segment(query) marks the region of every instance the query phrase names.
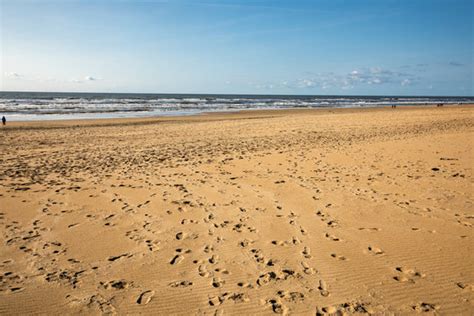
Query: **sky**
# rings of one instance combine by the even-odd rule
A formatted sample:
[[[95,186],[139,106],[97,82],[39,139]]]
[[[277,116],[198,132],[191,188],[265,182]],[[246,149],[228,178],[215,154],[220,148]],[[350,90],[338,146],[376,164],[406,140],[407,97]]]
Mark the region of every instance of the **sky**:
[[[72,0],[0,0],[0,91],[49,91],[78,92],[272,94],[323,95],[441,95],[474,96],[474,50],[474,1],[470,0],[320,0],[267,0]]]

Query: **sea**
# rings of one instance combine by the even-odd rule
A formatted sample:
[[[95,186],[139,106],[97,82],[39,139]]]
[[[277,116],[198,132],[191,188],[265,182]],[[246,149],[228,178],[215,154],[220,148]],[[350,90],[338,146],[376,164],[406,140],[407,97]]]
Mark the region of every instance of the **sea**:
[[[347,96],[317,95],[229,95],[207,94],[140,94],[118,93],[62,93],[40,92],[0,92],[0,116],[5,116],[10,121],[51,120],[82,119],[109,118],[144,117],[186,115],[194,115],[206,112],[220,112],[265,109],[324,108],[355,108],[384,107],[393,105],[402,106],[417,106],[429,104],[459,104],[474,103],[474,97],[420,96]]]

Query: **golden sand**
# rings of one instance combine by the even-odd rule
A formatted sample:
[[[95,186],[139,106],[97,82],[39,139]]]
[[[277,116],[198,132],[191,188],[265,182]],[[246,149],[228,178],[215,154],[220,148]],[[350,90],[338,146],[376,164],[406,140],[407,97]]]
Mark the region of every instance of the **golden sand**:
[[[0,314],[68,314],[75,313],[162,314],[249,314],[402,313],[474,314],[474,219],[473,172],[474,106],[435,107],[386,109],[255,111],[187,117],[115,120],[10,123],[0,131],[0,222],[2,237],[0,248]]]

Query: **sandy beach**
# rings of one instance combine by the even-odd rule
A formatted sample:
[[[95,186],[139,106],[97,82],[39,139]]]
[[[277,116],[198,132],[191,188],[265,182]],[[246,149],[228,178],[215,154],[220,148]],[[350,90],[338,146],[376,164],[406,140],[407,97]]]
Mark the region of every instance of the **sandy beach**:
[[[235,113],[219,113],[186,117],[9,123],[0,130],[0,314],[149,314],[160,315],[333,314],[338,313],[399,314],[428,313],[473,315],[474,311],[474,192],[473,188],[474,144],[474,105],[364,109],[250,111]]]

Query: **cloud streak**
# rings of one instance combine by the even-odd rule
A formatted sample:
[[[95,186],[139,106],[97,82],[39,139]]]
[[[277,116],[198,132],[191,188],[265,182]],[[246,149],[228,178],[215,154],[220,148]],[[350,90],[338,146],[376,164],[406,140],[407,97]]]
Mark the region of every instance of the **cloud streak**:
[[[313,73],[307,72],[304,77],[293,80],[286,80],[279,84],[279,86],[292,89],[314,89],[319,88],[323,90],[333,88],[346,90],[361,86],[372,86],[390,84],[405,86],[411,85],[418,82],[421,79],[415,75],[409,73],[380,68],[381,67],[375,67],[371,68],[360,68],[344,73],[336,73],[332,72],[322,73]],[[277,86],[277,84],[270,84],[273,86]],[[265,87],[270,85],[268,82]]]
[[[4,75],[5,78],[14,79],[20,79],[28,81],[49,82],[60,82],[79,83],[92,82],[102,80],[102,79],[97,77],[91,76],[86,76],[82,78],[84,79],[73,79],[67,80],[49,77],[25,75],[15,72],[5,72]]]
[[[99,78],[91,76],[86,76],[82,79],[73,79],[69,81],[73,83],[79,84],[101,80],[101,78]]]
[[[5,77],[10,78],[19,78],[24,77],[20,74],[15,72],[5,72]]]
[[[448,63],[450,66],[459,67],[465,66],[465,64],[453,61],[452,61]]]

